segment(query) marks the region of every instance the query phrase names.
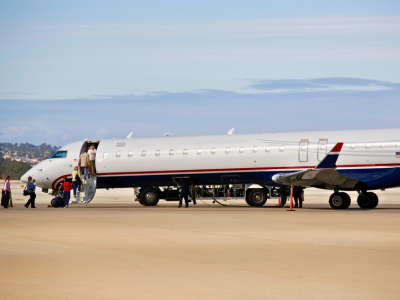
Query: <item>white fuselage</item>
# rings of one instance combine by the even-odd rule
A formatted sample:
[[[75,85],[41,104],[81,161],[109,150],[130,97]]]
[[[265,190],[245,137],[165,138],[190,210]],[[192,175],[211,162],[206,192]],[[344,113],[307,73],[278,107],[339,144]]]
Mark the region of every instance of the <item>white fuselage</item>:
[[[338,170],[359,176],[358,180],[368,180],[370,188],[400,186],[400,178],[384,178],[397,176],[400,165],[400,158],[396,158],[396,152],[400,152],[400,129],[376,129],[372,130],[357,130],[248,134],[209,136],[142,138],[101,140],[97,148],[96,167],[98,175],[98,188],[115,187],[128,187],[152,185],[172,185],[174,177],[187,176],[199,184],[246,183],[271,184],[273,175],[282,172],[291,172],[315,167],[337,142],[343,142],[344,146],[337,162]],[[53,188],[65,176],[70,176],[79,158],[84,140],[64,146],[60,150],[68,151],[66,158],[47,159],[31,169],[20,179],[26,182],[28,174],[37,180],[38,187]],[[373,177],[368,179],[369,174]]]

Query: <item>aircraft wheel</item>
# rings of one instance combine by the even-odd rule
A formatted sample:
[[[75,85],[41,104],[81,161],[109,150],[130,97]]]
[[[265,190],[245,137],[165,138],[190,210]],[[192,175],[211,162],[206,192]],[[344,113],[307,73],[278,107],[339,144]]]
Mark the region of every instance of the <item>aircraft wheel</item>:
[[[372,208],[376,208],[379,202],[379,198],[378,197],[375,193],[371,192],[368,192],[367,194],[370,199],[372,199],[371,203],[369,208],[374,209]]]
[[[262,189],[253,189],[248,195],[246,202],[251,206],[258,206],[258,207],[262,206],[266,203],[267,199],[267,195],[265,191]]]
[[[346,202],[343,208],[343,209],[347,209],[350,205],[351,204],[351,200],[350,196],[346,193],[342,192],[343,193],[339,193],[341,194],[346,198]]]
[[[357,202],[360,208],[367,209],[371,209],[375,208],[378,204],[379,200],[377,195],[375,193],[371,192],[367,192],[367,193],[359,195],[358,198]]]
[[[329,203],[332,209],[345,209],[348,202],[346,195],[348,195],[345,193],[334,193],[330,196]]]
[[[156,206],[159,201],[159,195],[158,191],[154,188],[145,188],[143,192],[140,193],[140,202],[142,205],[149,206]]]

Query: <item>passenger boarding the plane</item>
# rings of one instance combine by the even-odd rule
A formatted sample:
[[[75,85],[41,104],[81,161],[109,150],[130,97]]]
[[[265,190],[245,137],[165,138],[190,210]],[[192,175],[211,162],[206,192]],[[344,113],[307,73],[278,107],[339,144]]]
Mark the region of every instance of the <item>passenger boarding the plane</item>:
[[[86,179],[87,175],[87,169],[89,165],[89,156],[86,149],[85,148],[84,153],[81,154],[79,158],[79,166],[83,169],[84,173],[84,180]]]
[[[72,179],[73,191],[73,195],[75,199],[76,197],[76,192],[78,188],[78,194],[81,190],[81,187],[82,181],[80,173],[77,166],[76,166],[72,174]]]
[[[96,156],[96,152],[97,152],[93,144],[92,146],[91,144],[90,149],[88,152],[89,158],[89,164],[91,171],[92,174],[95,175],[96,175],[95,162]]]

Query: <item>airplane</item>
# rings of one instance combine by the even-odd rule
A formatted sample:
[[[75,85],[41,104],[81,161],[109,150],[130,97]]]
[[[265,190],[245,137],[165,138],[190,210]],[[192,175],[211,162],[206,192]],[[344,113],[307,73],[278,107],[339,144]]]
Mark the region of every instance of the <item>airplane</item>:
[[[372,190],[386,189],[400,186],[400,128],[392,129],[352,130],[243,134],[235,134],[207,136],[145,138],[131,138],[132,133],[125,139],[84,140],[71,143],[61,148],[21,177],[22,182],[27,182],[28,176],[32,176],[44,191],[57,188],[63,177],[70,177],[74,167],[78,164],[79,155],[92,144],[97,148],[96,161],[97,174],[89,179],[85,184],[85,191],[82,201],[88,202],[92,200],[97,189],[112,188],[140,188],[139,200],[142,204],[148,206],[156,205],[160,198],[160,187],[176,185],[177,178],[188,178],[194,185],[257,184],[261,187],[247,192],[245,200],[250,206],[261,206],[266,203],[269,193],[268,186],[299,186],[320,188],[334,191],[329,199],[330,206],[335,209],[347,209],[351,202],[350,196],[344,191],[358,191],[357,203],[362,208],[375,208],[379,201],[378,197]]]

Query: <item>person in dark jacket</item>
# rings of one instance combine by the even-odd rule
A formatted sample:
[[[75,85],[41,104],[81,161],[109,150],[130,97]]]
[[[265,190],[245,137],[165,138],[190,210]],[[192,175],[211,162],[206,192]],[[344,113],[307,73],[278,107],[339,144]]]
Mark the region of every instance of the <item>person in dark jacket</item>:
[[[187,180],[182,178],[183,179],[180,179],[179,183],[181,187],[181,189],[179,197],[179,208],[182,207],[182,199],[184,198],[186,206],[187,208],[188,206],[188,195],[189,191],[188,186],[188,182]]]
[[[293,195],[295,203],[295,206],[293,207],[298,208],[296,207],[302,208],[302,194],[303,188],[300,186],[295,186],[294,188]]]
[[[287,199],[287,195],[286,186],[282,186],[280,189],[281,205],[280,207],[283,208],[286,203]]]
[[[29,193],[29,197],[30,197],[28,201],[24,206],[27,208],[31,205],[31,208],[36,208],[35,205],[35,200],[36,196],[35,191],[35,186],[32,181],[32,177],[30,176],[28,177],[27,188],[27,192]]]

